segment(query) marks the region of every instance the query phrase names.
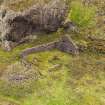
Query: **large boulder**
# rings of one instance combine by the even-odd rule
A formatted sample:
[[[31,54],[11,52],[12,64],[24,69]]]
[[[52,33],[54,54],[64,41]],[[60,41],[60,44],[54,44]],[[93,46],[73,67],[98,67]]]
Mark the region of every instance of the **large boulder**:
[[[42,5],[39,3],[32,7],[27,10],[26,10],[22,12],[15,12],[11,10],[3,10],[2,15],[1,22],[1,26],[2,40],[6,40],[16,42],[20,41],[20,40],[28,35],[32,34],[34,32],[38,32],[36,31],[42,32],[42,31],[46,32],[50,32],[55,31],[60,27],[61,27],[65,19],[66,13],[67,7],[66,9],[66,4],[63,2],[59,0],[54,0],[54,1],[47,3],[49,4],[43,5]]]
[[[5,16],[2,16],[1,23],[1,30],[2,40],[4,40],[16,42],[20,41],[20,39],[28,35],[28,33],[31,33],[31,28],[32,30],[30,23],[29,24],[28,20],[25,19],[22,15],[22,13],[15,13],[14,11],[10,10],[11,11],[6,11],[6,12]],[[2,15],[5,15],[3,13],[5,12],[2,12]]]
[[[35,29],[43,31],[47,31],[50,32],[55,31],[60,27],[62,26],[66,16],[67,11],[67,7],[65,2],[63,2],[60,0],[55,0],[48,3],[49,4],[43,5],[39,4],[39,3],[34,6],[28,10],[26,12],[25,10],[24,17],[28,18],[27,19],[27,20],[32,21],[35,27],[33,28]]]

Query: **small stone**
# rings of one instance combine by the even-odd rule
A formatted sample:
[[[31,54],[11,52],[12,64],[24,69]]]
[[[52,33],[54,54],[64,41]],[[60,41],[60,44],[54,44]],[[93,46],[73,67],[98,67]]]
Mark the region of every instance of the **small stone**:
[[[6,41],[2,43],[2,48],[7,51],[11,51],[10,43],[7,41]]]

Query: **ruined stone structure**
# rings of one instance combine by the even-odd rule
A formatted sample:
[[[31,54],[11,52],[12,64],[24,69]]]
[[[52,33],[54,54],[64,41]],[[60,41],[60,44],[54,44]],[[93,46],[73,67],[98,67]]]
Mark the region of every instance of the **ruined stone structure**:
[[[68,35],[63,36],[60,40],[59,40],[52,42],[50,42],[50,43],[37,46],[36,46],[32,48],[25,49],[25,50],[21,52],[20,56],[22,57],[20,58],[24,58],[28,55],[32,53],[38,53],[36,52],[46,51],[54,49],[57,49],[64,52],[71,54],[75,54],[75,55],[79,54],[78,48]]]

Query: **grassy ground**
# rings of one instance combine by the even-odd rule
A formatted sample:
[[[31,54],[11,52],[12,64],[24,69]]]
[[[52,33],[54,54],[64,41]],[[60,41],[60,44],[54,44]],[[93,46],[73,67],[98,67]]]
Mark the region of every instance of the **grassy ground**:
[[[35,57],[41,62],[37,63],[39,64],[39,69],[43,76],[44,77],[40,77],[37,81],[33,82],[35,86],[34,86],[28,89],[34,89],[33,93],[30,93],[26,94],[28,90],[25,90],[20,88],[20,89],[14,91],[12,88],[5,87],[7,91],[11,91],[8,93],[4,91],[0,92],[1,93],[1,97],[5,92],[5,97],[9,96],[7,95],[9,94],[12,98],[20,103],[20,105],[30,105],[36,104],[39,105],[85,105],[104,105],[105,103],[105,92],[104,94],[105,86],[105,74],[104,70],[105,66],[105,60],[102,56],[90,53],[88,54],[81,54],[77,57],[74,57],[70,55],[54,50],[55,51],[40,53],[31,55],[30,57],[30,61]],[[17,94],[21,94],[18,98],[17,96],[19,95]],[[22,90],[25,92],[23,94]],[[54,65],[58,65],[59,66],[54,66]],[[12,96],[13,94],[13,98]]]
[[[22,50],[33,46],[55,40],[59,38],[61,34],[61,33],[57,32],[60,34],[47,35],[43,35],[39,37],[35,40],[29,43],[23,44],[19,46],[18,46],[13,50],[10,52],[3,51],[0,47],[0,105],[105,105],[105,54],[100,53],[95,50],[82,52],[77,56],[75,56],[61,52],[55,49],[51,51],[42,52],[34,54],[29,55],[27,58],[28,61],[31,65],[31,67],[21,62],[19,55]],[[88,42],[85,36],[89,35],[95,37],[99,39],[105,39],[104,28],[104,16],[99,15],[101,16],[96,16],[96,18],[97,22],[95,27],[91,29],[82,30],[78,33],[70,33],[75,41],[77,43],[88,46]],[[29,8],[26,6],[31,6],[36,3],[36,0],[21,0],[19,1],[18,1],[8,4],[9,0],[7,3],[9,7],[10,8],[16,11],[22,11],[26,8]],[[94,0],[95,6],[97,3],[97,7],[102,10],[103,10],[104,5],[103,0],[97,1],[99,0]],[[17,74],[21,76],[25,77],[25,79],[17,80],[11,80],[11,78],[17,76]],[[104,41],[103,46],[105,42],[105,41]]]
[[[1,74],[0,72],[1,77],[0,82],[0,96],[3,98],[0,98],[0,104],[3,105],[8,105],[8,103],[11,103],[11,105],[41,105],[104,105],[105,103],[105,92],[104,94],[105,88],[105,62],[104,53],[103,55],[95,52],[88,52],[88,51],[81,53],[77,56],[70,55],[59,51],[57,50],[49,51],[33,54],[27,57],[27,59],[32,65],[32,71],[30,68],[31,74],[28,70],[26,73],[25,69],[26,70],[27,67],[23,67],[23,64],[20,63],[20,59],[18,55],[24,48],[31,47],[35,45],[43,42],[43,43],[54,40],[59,36],[54,35],[52,40],[52,36],[49,35],[48,37],[43,36],[38,38],[35,42],[28,44],[21,45],[14,49],[13,51],[9,52],[5,52],[2,50],[0,50],[0,68]],[[20,83],[16,83],[13,81],[8,82],[8,74],[7,77],[4,75],[7,73],[11,74],[14,73],[14,69],[17,74],[21,72],[24,77],[26,75],[33,76],[32,74],[37,75],[37,79],[29,80],[22,81],[20,85]],[[34,71],[37,71],[41,73],[40,75],[38,74],[34,74]],[[2,76],[6,77],[6,80],[1,78],[4,77]],[[11,68],[12,65],[16,69]],[[23,70],[24,72],[22,73]]]
[[[104,61],[105,59],[101,56],[96,55],[91,53],[87,54],[80,54],[79,56],[75,57],[72,56],[58,51],[54,51],[50,52],[47,52],[34,55],[32,55],[42,59],[43,57],[47,58],[42,60],[43,64],[41,63],[40,67],[43,67],[42,71],[44,68],[44,67],[47,68],[43,71],[41,72],[47,77],[41,80],[40,80],[39,84],[42,86],[39,86],[37,91],[32,95],[27,99],[29,100],[25,101],[25,105],[33,105],[34,103],[38,103],[38,105],[81,105],[104,105],[105,103],[105,93],[103,92],[105,87],[104,82],[104,74],[105,76],[104,67]],[[61,67],[50,69],[54,64],[60,64],[61,66]],[[56,57],[57,55],[58,59],[54,60],[55,55]],[[47,69],[47,73],[46,71]]]

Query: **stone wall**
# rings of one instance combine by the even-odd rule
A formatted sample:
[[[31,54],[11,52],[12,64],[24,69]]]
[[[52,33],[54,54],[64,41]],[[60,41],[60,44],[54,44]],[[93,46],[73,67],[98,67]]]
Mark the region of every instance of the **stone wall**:
[[[36,52],[46,51],[54,49],[57,49],[64,52],[71,54],[75,54],[75,55],[79,54],[78,48],[72,40],[68,35],[63,36],[61,39],[60,39],[56,41],[48,43],[49,44],[45,44],[37,46],[36,46],[32,48],[25,49],[25,50],[21,52],[20,56],[22,57],[20,58],[24,58],[28,55],[32,53],[38,53]]]

